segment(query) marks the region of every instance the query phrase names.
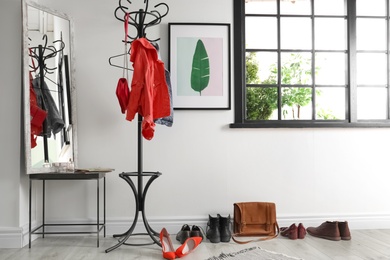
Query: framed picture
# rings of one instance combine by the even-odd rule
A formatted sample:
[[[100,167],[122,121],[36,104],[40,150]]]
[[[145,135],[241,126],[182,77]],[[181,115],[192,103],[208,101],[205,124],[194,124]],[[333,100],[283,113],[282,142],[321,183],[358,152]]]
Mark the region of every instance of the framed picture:
[[[230,24],[187,23],[169,23],[169,67],[171,75],[172,95],[174,109],[179,110],[227,110],[231,109],[231,72],[230,49]]]

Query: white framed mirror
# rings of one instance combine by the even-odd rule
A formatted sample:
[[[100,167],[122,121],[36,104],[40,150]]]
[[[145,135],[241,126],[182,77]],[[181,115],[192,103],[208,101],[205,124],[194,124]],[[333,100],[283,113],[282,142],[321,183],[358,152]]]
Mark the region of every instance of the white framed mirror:
[[[24,79],[23,90],[25,157],[27,174],[47,172],[53,172],[53,164],[72,161],[77,167],[77,131],[76,108],[73,47],[73,21],[65,14],[46,7],[29,0],[23,0],[23,75]]]

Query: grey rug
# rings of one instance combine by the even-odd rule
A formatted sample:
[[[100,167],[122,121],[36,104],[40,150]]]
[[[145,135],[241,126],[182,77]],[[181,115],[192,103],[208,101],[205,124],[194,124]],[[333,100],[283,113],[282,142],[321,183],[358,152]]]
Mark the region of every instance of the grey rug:
[[[294,257],[279,253],[263,249],[259,247],[250,247],[252,248],[248,248],[235,252],[226,253],[222,252],[219,256],[214,256],[207,259],[205,260],[230,260],[228,259],[237,260],[260,260],[258,259],[265,260],[292,260],[290,259],[298,260],[302,260],[304,259]]]

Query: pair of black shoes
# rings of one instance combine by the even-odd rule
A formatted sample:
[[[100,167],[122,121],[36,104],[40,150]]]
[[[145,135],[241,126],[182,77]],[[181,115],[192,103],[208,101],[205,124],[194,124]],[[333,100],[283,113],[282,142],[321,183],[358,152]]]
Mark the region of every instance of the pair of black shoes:
[[[199,226],[193,225],[191,229],[190,226],[186,224],[184,224],[179,232],[178,232],[176,236],[176,240],[180,242],[182,244],[190,237],[201,237],[203,241],[204,237],[202,231],[202,230]]]
[[[212,243],[227,242],[229,242],[231,237],[231,219],[230,215],[227,217],[222,217],[219,213],[216,218],[209,215],[209,220],[207,225],[206,236]]]

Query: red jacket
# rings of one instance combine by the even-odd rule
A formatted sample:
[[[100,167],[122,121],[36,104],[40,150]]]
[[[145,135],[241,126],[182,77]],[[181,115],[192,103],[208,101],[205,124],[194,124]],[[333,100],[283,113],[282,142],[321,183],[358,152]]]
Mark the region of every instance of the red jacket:
[[[143,117],[142,126],[142,134],[146,140],[150,140],[153,138],[155,125],[154,120],[160,118],[165,117],[170,115],[170,99],[168,91],[168,87],[165,78],[164,63],[158,59],[157,49],[145,38],[139,38],[141,39],[134,40],[131,46],[131,53],[130,60],[133,64],[134,69],[129,100],[127,107],[126,119],[132,122],[137,112]]]
[[[47,114],[47,111],[41,109],[38,105],[36,94],[34,90],[33,83],[33,78],[31,72],[29,73],[30,93],[30,120],[31,148],[32,148],[36,147],[37,143],[36,144],[37,136],[41,134],[42,134],[43,128],[43,123],[46,118]]]

